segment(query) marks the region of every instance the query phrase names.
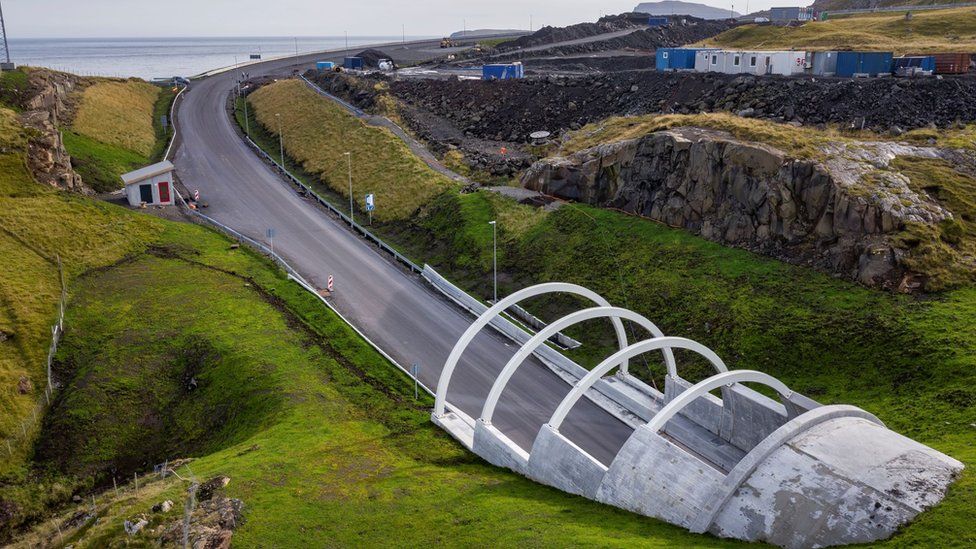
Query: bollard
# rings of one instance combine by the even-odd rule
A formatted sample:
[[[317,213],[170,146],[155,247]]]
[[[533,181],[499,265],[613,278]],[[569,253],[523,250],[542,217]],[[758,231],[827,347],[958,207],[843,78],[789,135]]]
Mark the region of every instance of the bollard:
[[[113,487],[116,497],[120,496],[119,495],[119,494],[115,477],[113,475]]]
[[[134,479],[135,491],[138,491],[139,487],[138,486],[138,478],[137,473],[134,472]]]

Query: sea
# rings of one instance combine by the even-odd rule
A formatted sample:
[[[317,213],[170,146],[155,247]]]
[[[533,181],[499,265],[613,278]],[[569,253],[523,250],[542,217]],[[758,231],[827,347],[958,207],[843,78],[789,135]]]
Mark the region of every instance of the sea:
[[[215,69],[250,61],[251,55],[259,55],[264,59],[313,52],[357,47],[370,44],[397,42],[431,37],[371,36],[324,36],[320,37],[245,37],[193,38],[45,38],[12,39],[9,44],[11,60],[18,65],[40,66],[86,76],[137,77],[148,80],[176,76],[191,76]]]

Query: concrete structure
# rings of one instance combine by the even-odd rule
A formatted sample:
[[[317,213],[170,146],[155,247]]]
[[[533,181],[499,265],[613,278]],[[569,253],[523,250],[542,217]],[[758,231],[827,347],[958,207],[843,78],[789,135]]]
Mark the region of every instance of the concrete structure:
[[[125,191],[129,204],[133,206],[148,205],[172,205],[174,201],[174,192],[172,187],[174,166],[170,161],[164,161],[121,175],[125,187]]]
[[[774,7],[770,8],[770,15],[769,19],[773,22],[810,21],[814,19],[814,13],[812,8],[808,7],[802,7],[791,6],[787,7]]]
[[[806,51],[746,51],[724,50],[702,50],[696,55],[694,68],[698,72],[718,72],[728,74],[747,74],[762,75],[775,74],[788,76],[805,73],[808,56]]]
[[[485,460],[556,488],[688,528],[697,532],[798,548],[867,542],[887,538],[922,511],[938,503],[964,466],[958,461],[891,431],[870,413],[851,406],[822,406],[763,372],[728,369],[720,357],[703,345],[684,338],[664,336],[654,324],[639,314],[609,305],[606,300],[584,288],[570,284],[548,283],[520,290],[482,313],[456,344],[441,373],[432,420]],[[556,332],[583,321],[611,318],[618,335],[619,349],[590,371],[558,366],[571,377],[569,390],[548,421],[540,425],[531,447],[522,447],[492,423],[496,406],[505,399],[504,389],[523,362],[533,355],[545,362],[546,341]],[[498,373],[477,420],[467,416],[449,402],[447,390],[464,348],[510,304],[553,292],[577,294],[597,304],[556,320],[531,337],[512,338],[524,344]],[[561,431],[575,404],[592,398],[635,429],[613,458],[601,462]],[[627,371],[628,360],[649,352],[659,354],[666,373],[663,394],[632,377]],[[673,349],[697,354],[711,364],[716,374],[694,385],[680,377]],[[634,322],[652,338],[628,344],[621,321]],[[742,384],[765,385],[778,396],[776,401]],[[608,397],[618,408],[605,404]]]

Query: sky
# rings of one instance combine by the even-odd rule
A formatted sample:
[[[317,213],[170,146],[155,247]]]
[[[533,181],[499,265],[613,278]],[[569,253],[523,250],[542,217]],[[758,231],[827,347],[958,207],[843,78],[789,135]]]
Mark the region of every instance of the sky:
[[[354,36],[426,36],[445,35],[463,28],[528,28],[531,16],[533,29],[545,25],[563,26],[584,21],[592,21],[603,15],[630,11],[640,2],[633,0],[346,0],[0,0],[6,21],[8,36],[13,38],[88,37],[236,36],[338,36],[346,32]],[[748,11],[757,11],[775,5],[808,5],[812,0],[749,0]],[[719,0],[702,0],[707,5],[729,8],[732,3]],[[735,2],[735,11],[746,12],[746,0]]]

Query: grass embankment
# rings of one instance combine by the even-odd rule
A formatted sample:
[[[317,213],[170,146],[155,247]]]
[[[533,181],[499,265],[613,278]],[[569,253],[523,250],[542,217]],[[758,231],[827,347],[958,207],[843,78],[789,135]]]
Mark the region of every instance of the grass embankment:
[[[256,118],[276,138],[280,122],[284,135],[284,146],[287,153],[301,165],[306,172],[317,177],[337,193],[348,198],[349,189],[348,168],[345,152],[352,151],[352,181],[354,201],[363,208],[366,193],[375,193],[377,207],[373,217],[378,220],[405,219],[433,197],[453,185],[448,178],[430,169],[423,161],[411,154],[406,145],[386,129],[368,126],[333,103],[322,99],[299,80],[285,80],[261,88],[249,96]]]
[[[414,258],[430,263],[469,291],[486,299],[491,295],[491,228],[487,222],[499,218],[500,295],[537,283],[557,280],[577,283],[594,289],[614,303],[638,311],[657,323],[666,334],[694,338],[715,349],[732,367],[764,370],[823,403],[855,403],[881,417],[891,428],[964,460],[968,468],[945,502],[895,537],[888,546],[973,544],[976,540],[968,522],[976,501],[976,389],[976,288],[967,283],[955,290],[920,298],[874,291],[802,268],[791,266],[741,250],[727,248],[645,220],[588,206],[570,205],[548,214],[523,206],[487,191],[463,195],[447,191],[423,207],[412,220],[381,224],[375,230]],[[713,127],[802,151],[821,135],[787,132],[786,126],[722,116],[710,118]],[[585,344],[572,355],[583,364],[593,365],[607,355],[614,341],[608,327],[581,325],[567,331]],[[566,300],[552,299],[529,305],[544,318],[555,318],[571,310]],[[656,125],[687,125],[687,119],[666,117],[647,126],[629,127],[631,120],[621,119],[615,131],[645,132]],[[610,130],[585,137],[590,127],[569,140],[567,148],[580,148],[610,137]],[[945,203],[960,214],[975,215],[966,199],[944,197]],[[634,372],[648,379],[659,377],[662,369],[635,361]],[[678,357],[688,378],[695,379],[706,372]]]
[[[120,175],[161,159],[171,133],[171,126],[162,127],[161,116],[168,113],[176,92],[169,88],[161,88],[138,80],[96,82],[81,93],[79,105],[70,129],[64,132],[65,146],[72,158],[73,164],[87,185],[100,192],[115,190],[121,187]]]
[[[0,341],[0,439],[13,439],[16,456],[8,458],[3,448],[4,459],[0,460],[0,474],[19,467],[27,448],[18,444],[23,442],[21,424],[41,396],[46,382],[44,364],[61,288],[55,258],[61,256],[68,280],[84,271],[108,265],[141,248],[156,226],[152,218],[136,216],[117,208],[58,192],[35,183],[25,164],[26,135],[16,122],[12,111],[0,108],[0,130],[3,152],[0,156],[0,258],[0,329],[5,335]],[[21,378],[29,379],[33,388],[22,395],[18,386]]]
[[[806,23],[797,27],[789,27],[770,25],[745,25],[731,29],[706,41],[709,46],[764,50],[779,49],[821,50],[849,49],[891,51],[899,54],[922,52],[961,52],[976,51],[976,7],[913,12],[912,20],[906,20],[904,13],[883,13],[859,14],[848,17]]]
[[[234,546],[264,546],[573,545],[657,546],[662,543],[719,547],[739,544],[689,534],[681,529],[565,494],[480,462],[429,422],[430,398],[414,402],[410,383],[313,297],[246,249],[231,249],[227,239],[196,226],[165,223],[154,250],[84,277],[75,286],[67,321],[68,332],[58,356],[59,370],[70,379],[47,419],[38,452],[39,463],[62,475],[114,471],[120,478],[168,458],[190,455],[198,458],[178,472],[204,479],[220,474],[231,478],[226,494],[245,500],[246,520],[234,536]],[[152,543],[150,532],[127,538],[120,524],[165,498],[183,502],[186,486],[173,477],[132,494],[130,483],[119,498],[110,489],[96,499],[99,522],[63,532],[67,543],[91,547],[123,543]],[[71,507],[20,539],[24,546],[58,539],[55,525],[76,511]],[[175,509],[153,523],[179,520],[182,505]]]

